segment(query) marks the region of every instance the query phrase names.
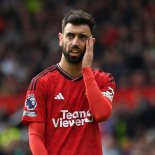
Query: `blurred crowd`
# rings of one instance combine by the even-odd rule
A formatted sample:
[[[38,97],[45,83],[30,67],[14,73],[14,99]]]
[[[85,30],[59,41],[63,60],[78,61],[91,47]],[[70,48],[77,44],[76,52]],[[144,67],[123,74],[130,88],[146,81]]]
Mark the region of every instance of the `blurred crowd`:
[[[139,89],[150,86],[155,85],[155,0],[78,0],[79,1],[71,0],[0,0],[0,95],[18,94],[26,91],[31,78],[47,67],[57,63],[60,59],[61,53],[58,43],[58,33],[61,32],[61,21],[65,13],[71,9],[82,9],[93,14],[95,18],[96,22],[95,36],[96,40],[94,52],[94,60],[93,67],[102,69],[107,72],[111,72],[115,78],[118,89]],[[154,106],[152,106],[144,100],[140,100],[137,108],[132,111],[115,109],[110,119],[101,125],[103,140],[104,155],[151,155],[155,154],[155,137],[154,122],[153,118],[155,114]],[[30,155],[28,147],[25,128],[20,123],[20,118],[18,110],[16,114],[8,116],[3,111],[0,115],[0,155]]]

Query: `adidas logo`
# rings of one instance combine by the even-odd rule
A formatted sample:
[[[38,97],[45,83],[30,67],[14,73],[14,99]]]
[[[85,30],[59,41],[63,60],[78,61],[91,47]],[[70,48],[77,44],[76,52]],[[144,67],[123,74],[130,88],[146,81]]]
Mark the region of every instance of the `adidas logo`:
[[[54,99],[59,100],[64,100],[64,98],[62,94],[60,93],[54,97]]]

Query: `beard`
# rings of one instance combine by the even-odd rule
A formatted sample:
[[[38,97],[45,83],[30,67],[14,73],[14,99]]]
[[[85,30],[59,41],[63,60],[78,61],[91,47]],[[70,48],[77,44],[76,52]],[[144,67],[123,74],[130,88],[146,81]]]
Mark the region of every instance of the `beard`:
[[[77,46],[75,46],[73,47],[67,51],[65,47],[64,46],[62,51],[67,61],[72,64],[76,64],[81,62],[83,58],[85,51],[84,53],[85,49],[83,51]],[[75,50],[79,52],[80,53],[79,56],[72,56],[71,54],[73,50]]]

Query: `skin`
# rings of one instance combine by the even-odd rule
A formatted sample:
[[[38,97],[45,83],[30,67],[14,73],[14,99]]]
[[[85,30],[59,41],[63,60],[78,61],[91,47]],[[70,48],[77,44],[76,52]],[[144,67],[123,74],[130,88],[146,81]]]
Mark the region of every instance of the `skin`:
[[[92,65],[93,59],[93,49],[95,41],[95,38],[93,38],[89,27],[88,25],[74,25],[70,23],[68,23],[64,29],[64,31],[63,33],[59,33],[59,44],[62,48],[63,50],[61,60],[59,64],[63,70],[69,74],[70,76],[75,77],[79,76],[82,72],[82,68],[89,67],[93,66]],[[77,59],[82,56],[82,57],[81,61],[74,63],[69,62],[64,53],[65,53],[70,57]]]

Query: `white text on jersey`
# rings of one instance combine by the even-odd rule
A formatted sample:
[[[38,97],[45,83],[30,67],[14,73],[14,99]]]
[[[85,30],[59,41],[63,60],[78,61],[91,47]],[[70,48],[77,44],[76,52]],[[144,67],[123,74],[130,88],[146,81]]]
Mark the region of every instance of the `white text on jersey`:
[[[93,122],[93,118],[90,112],[88,111],[90,110],[86,111],[76,111],[72,113],[67,110],[61,110],[60,112],[62,113],[62,117],[55,119],[54,117],[52,120],[53,124],[55,128],[60,127],[70,127],[75,125],[76,126],[81,126],[85,124],[86,123],[88,123]]]

